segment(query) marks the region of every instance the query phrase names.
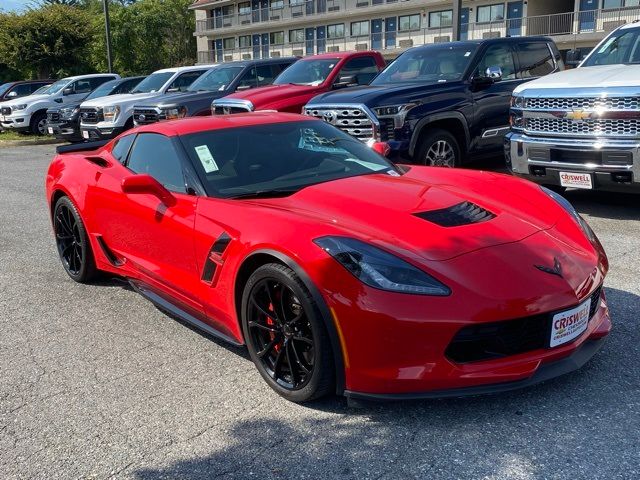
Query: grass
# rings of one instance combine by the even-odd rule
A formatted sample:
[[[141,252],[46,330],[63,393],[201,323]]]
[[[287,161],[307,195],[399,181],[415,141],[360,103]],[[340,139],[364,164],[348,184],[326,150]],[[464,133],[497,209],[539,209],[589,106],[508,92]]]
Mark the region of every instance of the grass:
[[[4,143],[18,141],[23,141],[36,143],[53,138],[49,136],[23,135],[16,132],[10,131],[0,131],[0,145]]]

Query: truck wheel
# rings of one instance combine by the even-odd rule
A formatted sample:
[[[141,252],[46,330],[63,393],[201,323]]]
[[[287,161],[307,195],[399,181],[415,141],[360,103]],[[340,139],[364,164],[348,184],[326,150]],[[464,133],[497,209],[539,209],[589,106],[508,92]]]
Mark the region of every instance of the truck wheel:
[[[461,153],[459,145],[456,139],[452,134],[445,130],[439,129],[433,129],[428,132],[421,141],[418,153],[417,163],[429,166],[447,167],[451,168],[459,166],[461,162]]]
[[[46,134],[46,130],[47,118],[46,113],[42,112],[33,115],[31,121],[30,125],[30,129],[33,134],[41,136]]]

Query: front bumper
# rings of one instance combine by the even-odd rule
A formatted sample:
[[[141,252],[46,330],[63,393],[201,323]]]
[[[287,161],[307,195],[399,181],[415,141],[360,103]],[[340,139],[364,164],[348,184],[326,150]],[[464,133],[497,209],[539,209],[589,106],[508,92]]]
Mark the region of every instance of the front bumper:
[[[83,140],[87,140],[91,141],[98,140],[106,140],[111,139],[116,137],[126,129],[121,126],[109,126],[107,127],[95,125],[86,125],[82,124],[80,128]]]
[[[17,115],[5,116],[0,116],[0,127],[5,130],[22,131],[28,131],[30,128],[31,115]]]
[[[58,139],[69,141],[82,141],[83,139],[81,135],[79,125],[77,121],[70,120],[68,121],[63,121],[54,123],[52,122],[47,122],[47,129],[49,134],[54,136]]]
[[[510,132],[505,138],[505,155],[508,166],[513,174],[544,185],[561,185],[559,172],[582,173],[591,173],[593,180],[593,188],[611,191],[640,191],[640,140],[586,139],[539,137],[533,137],[519,132]]]

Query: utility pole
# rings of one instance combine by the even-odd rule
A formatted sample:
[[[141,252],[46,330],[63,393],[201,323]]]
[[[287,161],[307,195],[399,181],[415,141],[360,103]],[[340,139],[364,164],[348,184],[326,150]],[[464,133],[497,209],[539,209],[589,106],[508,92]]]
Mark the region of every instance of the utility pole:
[[[106,46],[107,52],[108,72],[112,74],[112,61],[111,38],[110,28],[109,9],[109,5],[108,0],[103,0],[103,7],[105,19]]]
[[[453,10],[452,14],[453,18],[452,33],[453,38],[451,39],[454,41],[460,41],[461,19],[461,14],[462,6],[461,8],[462,0],[453,0]]]

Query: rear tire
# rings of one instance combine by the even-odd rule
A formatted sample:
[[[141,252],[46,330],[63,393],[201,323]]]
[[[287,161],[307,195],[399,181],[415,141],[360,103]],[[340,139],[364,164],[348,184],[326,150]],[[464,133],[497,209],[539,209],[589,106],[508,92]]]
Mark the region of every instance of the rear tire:
[[[304,284],[294,271],[283,265],[274,263],[259,267],[250,277],[243,291],[242,304],[242,327],[245,340],[251,358],[261,375],[273,390],[286,399],[298,403],[314,400],[330,393],[335,387],[335,369],[330,341],[316,303]]]
[[[416,163],[428,166],[435,166],[452,168],[461,166],[461,150],[457,140],[449,131],[441,129],[429,130],[421,140]]]
[[[47,131],[46,130],[47,118],[46,113],[42,112],[41,113],[37,113],[32,116],[30,126],[31,133],[40,136],[46,135]]]

